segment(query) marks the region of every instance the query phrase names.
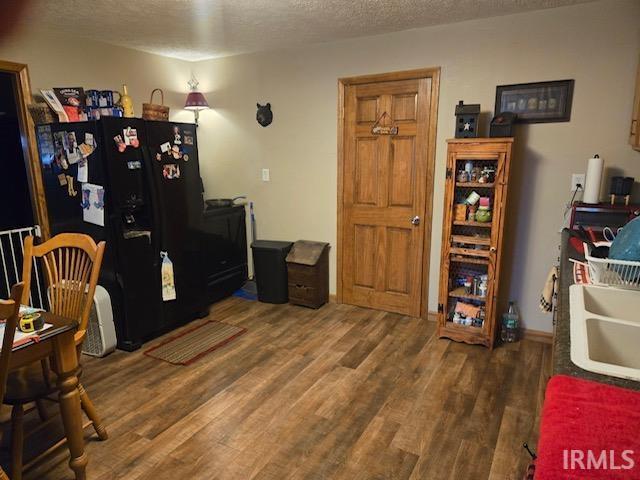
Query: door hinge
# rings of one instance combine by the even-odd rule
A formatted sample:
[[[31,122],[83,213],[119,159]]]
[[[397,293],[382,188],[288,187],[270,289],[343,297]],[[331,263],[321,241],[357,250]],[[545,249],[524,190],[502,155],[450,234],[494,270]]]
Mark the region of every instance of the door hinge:
[[[444,309],[443,304],[438,304],[438,305],[437,309],[438,313],[443,313],[444,311]]]
[[[448,179],[452,177],[452,170],[451,168],[447,168],[446,171],[446,178]]]

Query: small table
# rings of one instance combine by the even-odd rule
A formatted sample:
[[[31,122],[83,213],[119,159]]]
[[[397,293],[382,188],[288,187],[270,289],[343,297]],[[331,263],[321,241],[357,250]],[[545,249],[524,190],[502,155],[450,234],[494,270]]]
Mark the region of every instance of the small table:
[[[78,362],[76,346],[74,338],[78,324],[77,322],[51,313],[47,312],[42,314],[45,322],[54,325],[41,333],[38,340],[31,340],[12,349],[9,371],[52,357],[52,368],[57,376],[57,387],[59,391],[59,404],[70,455],[69,467],[74,471],[76,480],[85,480],[88,458],[84,450],[84,442],[82,424],[80,397],[78,390]],[[4,479],[0,468],[0,480]]]

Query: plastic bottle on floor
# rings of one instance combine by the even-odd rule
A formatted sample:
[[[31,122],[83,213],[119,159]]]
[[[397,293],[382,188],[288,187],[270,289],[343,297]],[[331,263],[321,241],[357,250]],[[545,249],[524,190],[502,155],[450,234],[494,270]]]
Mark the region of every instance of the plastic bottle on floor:
[[[510,301],[507,313],[504,313],[502,318],[501,335],[501,340],[506,343],[514,342],[518,340],[519,324],[519,316],[514,301]]]

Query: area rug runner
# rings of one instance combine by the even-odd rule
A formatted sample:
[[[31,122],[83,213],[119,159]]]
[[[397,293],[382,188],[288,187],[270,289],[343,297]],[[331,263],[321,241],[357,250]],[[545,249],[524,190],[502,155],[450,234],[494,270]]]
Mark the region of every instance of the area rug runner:
[[[246,332],[246,329],[237,326],[215,321],[208,321],[196,327],[180,333],[145,351],[145,355],[162,360],[175,365],[188,365],[198,359],[233,340]]]

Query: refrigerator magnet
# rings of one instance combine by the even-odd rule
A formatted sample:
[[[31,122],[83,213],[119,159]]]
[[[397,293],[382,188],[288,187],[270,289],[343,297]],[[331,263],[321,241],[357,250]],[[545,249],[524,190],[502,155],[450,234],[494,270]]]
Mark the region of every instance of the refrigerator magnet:
[[[68,162],[66,157],[64,153],[61,153],[59,158],[60,162],[60,165],[63,170],[68,170],[69,166],[69,162]]]
[[[68,196],[73,197],[77,196],[77,192],[74,187],[74,179],[71,175],[66,175],[67,185],[67,190]]]
[[[126,150],[126,145],[124,142],[122,135],[117,135],[113,137],[113,139],[119,152],[122,153]]]
[[[193,136],[185,134],[187,133],[185,131],[184,140],[184,144],[187,145],[193,145]]]
[[[180,159],[182,155],[178,146],[176,145],[174,145],[171,149],[171,153],[174,159],[176,160]]]
[[[163,176],[164,178],[169,180],[176,179],[180,178],[180,170],[179,165],[175,164],[167,164],[163,165]]]
[[[186,154],[184,154],[183,157],[183,159],[185,162],[189,160],[189,156]]]
[[[134,148],[139,148],[139,141],[137,135],[137,129],[129,127],[126,127],[123,131],[124,142],[126,146],[131,146]]]
[[[104,188],[100,185],[86,183],[82,185],[82,192],[83,221],[89,223],[100,226],[104,226]]]
[[[81,205],[83,209],[83,210],[87,210],[91,208],[90,193],[91,193],[90,189],[82,187],[82,198]]]
[[[160,145],[160,149],[162,153],[168,153],[171,148],[171,146],[169,142],[166,142]]]
[[[57,176],[59,183],[60,186],[65,186],[67,185],[67,181],[66,176],[64,173],[61,173],[57,175]]]
[[[88,132],[86,132],[85,135],[84,143],[90,146],[95,147],[95,143],[94,136],[92,133]]]
[[[88,182],[88,162],[85,158],[78,163],[77,181],[80,183],[84,183]]]
[[[182,144],[180,130],[178,126],[174,126],[173,129],[174,139],[174,143],[175,145],[179,145]]]
[[[87,143],[81,143],[78,148],[81,154],[84,159],[85,159],[90,155],[93,153],[94,149],[93,145],[85,144]]]
[[[174,275],[173,264],[166,251],[161,251],[160,254],[162,260],[161,265],[162,296],[163,301],[170,301],[176,299],[176,293]]]
[[[161,161],[162,157],[161,153],[156,153],[156,157],[155,157],[157,161]]]

